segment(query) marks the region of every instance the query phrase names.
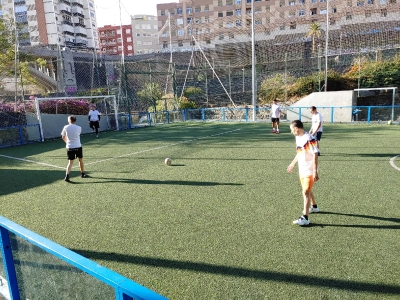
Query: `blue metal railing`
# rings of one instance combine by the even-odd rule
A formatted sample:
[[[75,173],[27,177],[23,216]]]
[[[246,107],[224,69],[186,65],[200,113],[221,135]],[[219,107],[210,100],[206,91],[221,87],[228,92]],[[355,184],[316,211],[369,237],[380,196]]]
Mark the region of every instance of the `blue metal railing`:
[[[20,292],[24,283],[17,275],[15,264],[21,264],[21,258],[17,262],[14,258],[14,254],[18,251],[18,246],[13,249],[10,235],[14,234],[21,239],[41,249],[59,259],[113,288],[115,292],[115,299],[120,300],[144,299],[161,300],[166,298],[132,281],[127,278],[96,263],[37,234],[5,218],[0,216],[0,245],[6,278],[9,288],[11,299],[16,300],[21,299]],[[60,280],[60,282],[55,282],[54,285],[64,286],[66,281]],[[79,288],[80,291],[85,289],[85,286]],[[83,281],[82,285],[86,284]]]

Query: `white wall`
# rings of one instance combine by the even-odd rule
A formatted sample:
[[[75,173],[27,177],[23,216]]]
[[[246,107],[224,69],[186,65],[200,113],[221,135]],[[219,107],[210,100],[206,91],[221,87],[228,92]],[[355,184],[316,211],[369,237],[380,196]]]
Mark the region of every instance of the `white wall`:
[[[309,95],[296,102],[296,103],[287,108],[287,119],[292,120],[299,119],[305,122],[311,121],[311,114],[309,110],[309,106],[316,106],[318,112],[320,112],[323,118],[324,122],[331,122],[332,118],[334,122],[352,122],[352,110],[351,106],[356,106],[356,92],[352,91],[319,92],[316,92]],[[333,117],[332,114],[332,107],[336,107],[333,110]]]

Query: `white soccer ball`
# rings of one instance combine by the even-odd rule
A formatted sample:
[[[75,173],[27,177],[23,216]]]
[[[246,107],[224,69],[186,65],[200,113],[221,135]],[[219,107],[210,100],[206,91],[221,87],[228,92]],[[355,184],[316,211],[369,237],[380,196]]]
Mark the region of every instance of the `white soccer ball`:
[[[167,165],[171,165],[172,161],[172,159],[170,158],[165,158],[165,164]]]
[[[386,123],[388,123],[388,125],[392,125],[392,121],[390,120]]]

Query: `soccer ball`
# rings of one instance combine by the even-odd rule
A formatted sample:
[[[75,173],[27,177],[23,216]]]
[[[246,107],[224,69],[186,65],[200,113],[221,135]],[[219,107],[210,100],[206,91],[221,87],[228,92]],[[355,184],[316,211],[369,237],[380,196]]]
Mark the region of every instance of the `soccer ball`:
[[[393,124],[392,123],[392,121],[390,120],[386,123],[389,125]]]
[[[172,159],[170,158],[165,158],[165,161],[164,161],[166,165],[171,165],[172,161]]]

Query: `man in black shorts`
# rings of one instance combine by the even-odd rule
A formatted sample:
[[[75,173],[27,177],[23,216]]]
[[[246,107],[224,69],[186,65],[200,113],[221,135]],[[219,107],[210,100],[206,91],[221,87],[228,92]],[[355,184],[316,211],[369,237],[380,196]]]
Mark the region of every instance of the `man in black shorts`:
[[[77,118],[71,114],[68,118],[68,125],[64,126],[64,127],[61,133],[62,138],[66,144],[67,152],[68,162],[65,179],[63,179],[67,182],[71,182],[69,176],[71,170],[74,162],[75,158],[78,158],[81,175],[82,178],[86,178],[88,176],[84,172],[83,154],[81,142],[80,141],[81,127],[75,124]]]
[[[96,137],[98,137],[98,130],[100,126],[99,124],[101,115],[99,111],[92,105],[91,107],[88,115],[89,123],[90,128],[96,133]]]

